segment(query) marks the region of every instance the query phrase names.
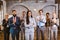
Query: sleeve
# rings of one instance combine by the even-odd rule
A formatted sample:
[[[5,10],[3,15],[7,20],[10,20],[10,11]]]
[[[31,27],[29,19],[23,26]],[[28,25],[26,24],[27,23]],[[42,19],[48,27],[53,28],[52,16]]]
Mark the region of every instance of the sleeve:
[[[29,27],[33,24],[30,24],[32,23],[26,24],[26,19],[24,24],[26,28],[27,27]]]
[[[39,25],[39,17],[37,15],[36,20],[38,27]]]
[[[45,23],[46,23],[46,17],[44,15],[43,18],[42,22]]]
[[[33,27],[36,27],[36,22],[34,18],[33,19]]]
[[[57,22],[56,25],[59,26],[59,18],[57,18]]]
[[[4,28],[7,24],[3,18],[2,25]]]
[[[11,26],[14,25],[10,17],[8,20],[8,23],[9,27],[13,27]]]
[[[20,26],[21,25],[21,21],[20,18],[18,18],[18,22],[15,23],[15,25]]]

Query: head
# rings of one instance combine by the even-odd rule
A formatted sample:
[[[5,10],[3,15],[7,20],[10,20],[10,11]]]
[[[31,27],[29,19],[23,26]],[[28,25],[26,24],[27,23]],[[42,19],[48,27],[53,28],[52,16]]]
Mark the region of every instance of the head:
[[[29,11],[27,11],[26,18],[26,23],[29,24],[29,17],[33,18],[32,17],[32,13],[29,9]]]
[[[46,17],[49,17],[51,15],[48,13],[46,13]]]
[[[39,11],[39,15],[42,15],[43,11],[41,8]]]
[[[25,16],[26,12],[24,11],[23,10],[22,15]]]
[[[16,10],[12,10],[12,13],[15,18],[16,15]]]
[[[32,17],[32,13],[29,9],[29,11],[27,11],[27,15],[28,17]]]
[[[7,14],[5,14],[5,19],[8,19],[9,15]]]

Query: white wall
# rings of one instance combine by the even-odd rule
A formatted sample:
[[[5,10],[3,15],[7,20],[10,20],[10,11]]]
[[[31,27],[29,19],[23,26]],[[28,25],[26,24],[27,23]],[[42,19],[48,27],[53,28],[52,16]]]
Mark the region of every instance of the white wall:
[[[22,11],[25,10],[26,12],[26,9],[20,6],[13,6],[16,5],[23,5],[29,8],[32,12],[35,18],[38,14],[38,10],[43,8],[44,8],[44,15],[45,15],[46,12],[49,12],[51,15],[52,13],[55,9],[55,8],[50,6],[46,8],[45,8],[44,7],[48,5],[55,5],[56,7],[56,12],[58,16],[58,4],[50,3],[46,2],[48,3],[42,3],[38,2],[40,3],[27,2],[20,3],[18,2],[12,2],[8,4],[7,9],[7,11],[9,14],[13,14],[10,12],[14,9],[16,9],[18,13],[19,16],[21,16]],[[11,8],[14,7],[16,8]],[[11,6],[11,4],[12,4],[12,5]]]

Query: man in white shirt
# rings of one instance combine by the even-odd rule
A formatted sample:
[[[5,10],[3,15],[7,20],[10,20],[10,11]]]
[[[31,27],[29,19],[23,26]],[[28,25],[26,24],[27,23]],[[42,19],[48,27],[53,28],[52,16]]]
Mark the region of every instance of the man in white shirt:
[[[38,40],[39,40],[40,36],[40,31],[41,33],[42,40],[44,40],[44,33],[46,20],[45,16],[42,15],[43,11],[41,10],[43,9],[39,10],[39,16],[37,16],[37,23],[38,29],[38,33],[37,37],[38,35]]]

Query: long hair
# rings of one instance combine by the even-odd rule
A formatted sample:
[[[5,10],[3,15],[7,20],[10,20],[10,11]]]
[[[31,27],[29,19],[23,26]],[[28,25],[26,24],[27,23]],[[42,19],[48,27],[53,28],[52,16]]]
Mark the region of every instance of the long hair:
[[[26,16],[26,24],[29,24],[30,23],[28,13],[29,15],[29,12],[33,13],[29,10],[28,9]],[[32,19],[32,15],[31,13],[31,17]]]

